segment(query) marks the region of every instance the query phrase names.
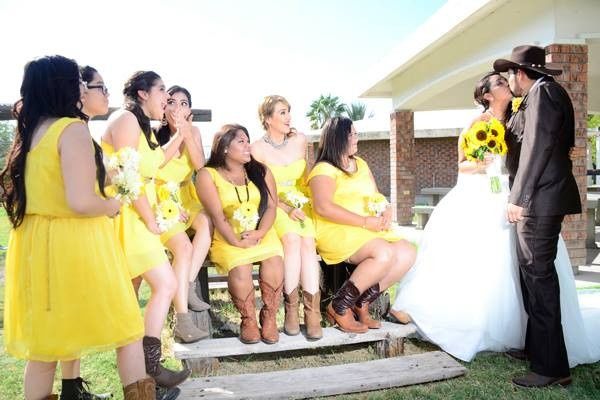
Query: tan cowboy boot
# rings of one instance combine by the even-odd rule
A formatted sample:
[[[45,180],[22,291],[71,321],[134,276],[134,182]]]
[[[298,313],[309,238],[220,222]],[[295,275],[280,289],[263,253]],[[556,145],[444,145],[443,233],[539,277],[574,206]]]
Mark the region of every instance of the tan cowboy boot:
[[[236,294],[230,287],[229,292],[235,306],[241,315],[240,334],[239,338],[242,343],[249,344],[257,343],[260,341],[261,337],[256,318],[255,297],[255,292],[253,287],[247,294],[241,295]]]
[[[194,323],[190,314],[191,313],[175,313],[175,325],[173,329],[174,337],[184,343],[192,343],[197,341],[208,337],[209,333],[197,327]]]
[[[284,293],[285,318],[284,325],[284,333],[290,336],[294,336],[300,334],[300,329],[298,317],[298,305],[299,299],[298,292],[298,288],[295,288],[292,292],[288,294]]]
[[[155,381],[151,378],[147,378],[135,382],[130,384],[123,388],[124,400],[156,400],[155,385]]]
[[[261,290],[263,305],[259,316],[261,328],[261,333],[262,341],[268,344],[273,344],[278,342],[279,338],[279,334],[276,322],[276,315],[279,308],[283,285],[282,281],[278,288],[274,288],[265,281],[259,278],[259,286]]]
[[[332,325],[337,325],[339,329],[345,332],[356,333],[365,333],[368,331],[368,327],[364,324],[355,320],[352,310],[358,298],[360,297],[360,293],[352,281],[347,280],[335,294],[333,299],[327,307],[327,318]]]
[[[303,290],[304,317],[304,321],[306,329],[306,338],[309,340],[318,340],[322,338],[323,334],[321,324],[320,299],[320,291],[318,291],[314,294],[311,294]]]
[[[202,300],[197,294],[197,290],[200,290],[199,288],[197,289],[197,285],[196,281],[191,281],[193,282],[189,282],[188,291],[188,309],[199,312],[201,311],[205,311],[210,309],[210,305]]]
[[[369,329],[377,329],[381,328],[381,322],[376,320],[372,319],[369,313],[369,305],[379,297],[380,293],[379,283],[376,284],[367,289],[358,299],[353,309],[360,322],[368,326]]]

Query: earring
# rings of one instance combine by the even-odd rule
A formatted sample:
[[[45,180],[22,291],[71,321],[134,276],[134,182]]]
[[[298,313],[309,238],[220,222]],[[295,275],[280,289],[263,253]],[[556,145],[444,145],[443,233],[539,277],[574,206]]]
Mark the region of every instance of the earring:
[[[166,116],[163,116],[162,120],[161,121],[161,126],[165,127],[166,126],[168,125],[168,120],[167,122]]]
[[[226,148],[224,151],[224,154],[227,154],[228,152],[228,151]]]

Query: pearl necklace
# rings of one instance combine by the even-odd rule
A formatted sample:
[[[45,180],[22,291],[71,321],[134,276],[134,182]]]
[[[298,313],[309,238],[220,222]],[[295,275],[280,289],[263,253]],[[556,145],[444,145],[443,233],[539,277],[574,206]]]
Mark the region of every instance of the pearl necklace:
[[[266,143],[270,144],[273,148],[278,149],[282,148],[283,147],[287,144],[288,139],[288,135],[284,135],[284,138],[282,142],[281,143],[277,143],[273,142],[272,138],[267,134],[266,133],[263,137],[263,139]]]

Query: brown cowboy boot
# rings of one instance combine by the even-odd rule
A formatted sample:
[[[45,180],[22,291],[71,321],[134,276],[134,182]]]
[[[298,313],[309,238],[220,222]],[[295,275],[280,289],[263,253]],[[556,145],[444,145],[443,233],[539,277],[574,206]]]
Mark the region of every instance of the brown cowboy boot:
[[[284,325],[284,333],[290,336],[294,336],[300,334],[300,329],[298,317],[298,305],[299,299],[298,292],[298,288],[295,288],[292,292],[288,294],[284,293],[285,318]]]
[[[340,289],[336,292],[331,302],[327,307],[327,318],[332,325],[336,324],[341,331],[352,333],[365,333],[368,331],[368,327],[362,323],[355,320],[354,315],[352,311],[348,312],[355,304],[360,295],[359,291],[353,283],[353,282],[348,279],[344,283]]]
[[[209,336],[208,332],[201,329],[195,325],[190,314],[191,313],[175,313],[175,325],[173,329],[174,337],[184,343],[192,343],[205,338]]]
[[[59,400],[59,398],[57,394],[51,394],[49,395],[42,400]]]
[[[179,371],[173,371],[164,367],[160,364],[161,352],[161,341],[159,338],[148,336],[143,336],[143,345],[146,367],[146,371],[156,382],[156,384],[165,387],[170,388],[178,385],[187,379],[192,371],[186,369]]]
[[[251,344],[260,342],[261,337],[256,318],[255,297],[255,292],[253,287],[247,295],[238,297],[230,287],[229,292],[235,306],[241,315],[240,334],[239,338],[242,343]]]
[[[259,278],[259,286],[261,290],[263,305],[260,311],[259,319],[260,319],[262,341],[268,344],[273,344],[278,342],[279,338],[279,334],[276,322],[276,315],[279,308],[283,285],[282,281],[278,288],[274,288],[265,281]]]
[[[378,298],[380,294],[380,290],[379,283],[376,284],[367,289],[358,299],[353,309],[354,312],[360,322],[368,326],[369,329],[377,329],[381,328],[381,322],[376,320],[372,319],[369,312],[369,305]]]
[[[306,338],[309,340],[318,340],[322,338],[323,334],[321,324],[320,301],[320,291],[317,291],[315,294],[311,294],[303,290],[304,317],[304,321],[306,329]]]
[[[155,381],[151,378],[146,378],[130,384],[123,388],[124,400],[156,400],[155,387]]]
[[[199,312],[201,311],[205,311],[210,309],[210,305],[202,300],[198,295],[197,290],[200,290],[200,288],[197,289],[196,281],[191,281],[193,282],[189,282],[188,291],[188,309]]]

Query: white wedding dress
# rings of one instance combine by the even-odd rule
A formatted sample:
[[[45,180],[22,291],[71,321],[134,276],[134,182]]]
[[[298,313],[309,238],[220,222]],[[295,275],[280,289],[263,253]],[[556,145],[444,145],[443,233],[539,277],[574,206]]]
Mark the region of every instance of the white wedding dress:
[[[484,174],[459,174],[457,184],[437,205],[427,224],[420,242],[415,265],[398,285],[396,299],[392,309],[408,312],[423,338],[438,345],[446,352],[464,361],[470,361],[480,351],[503,351],[513,348],[523,348],[527,317],[523,308],[515,243],[515,229],[506,219],[506,209],[508,194],[508,177],[501,175],[502,189],[501,193],[491,193],[490,178]],[[600,293],[596,292],[577,294],[572,269],[562,237],[559,242],[556,263],[561,293],[561,308],[563,328],[570,366],[600,360]]]

